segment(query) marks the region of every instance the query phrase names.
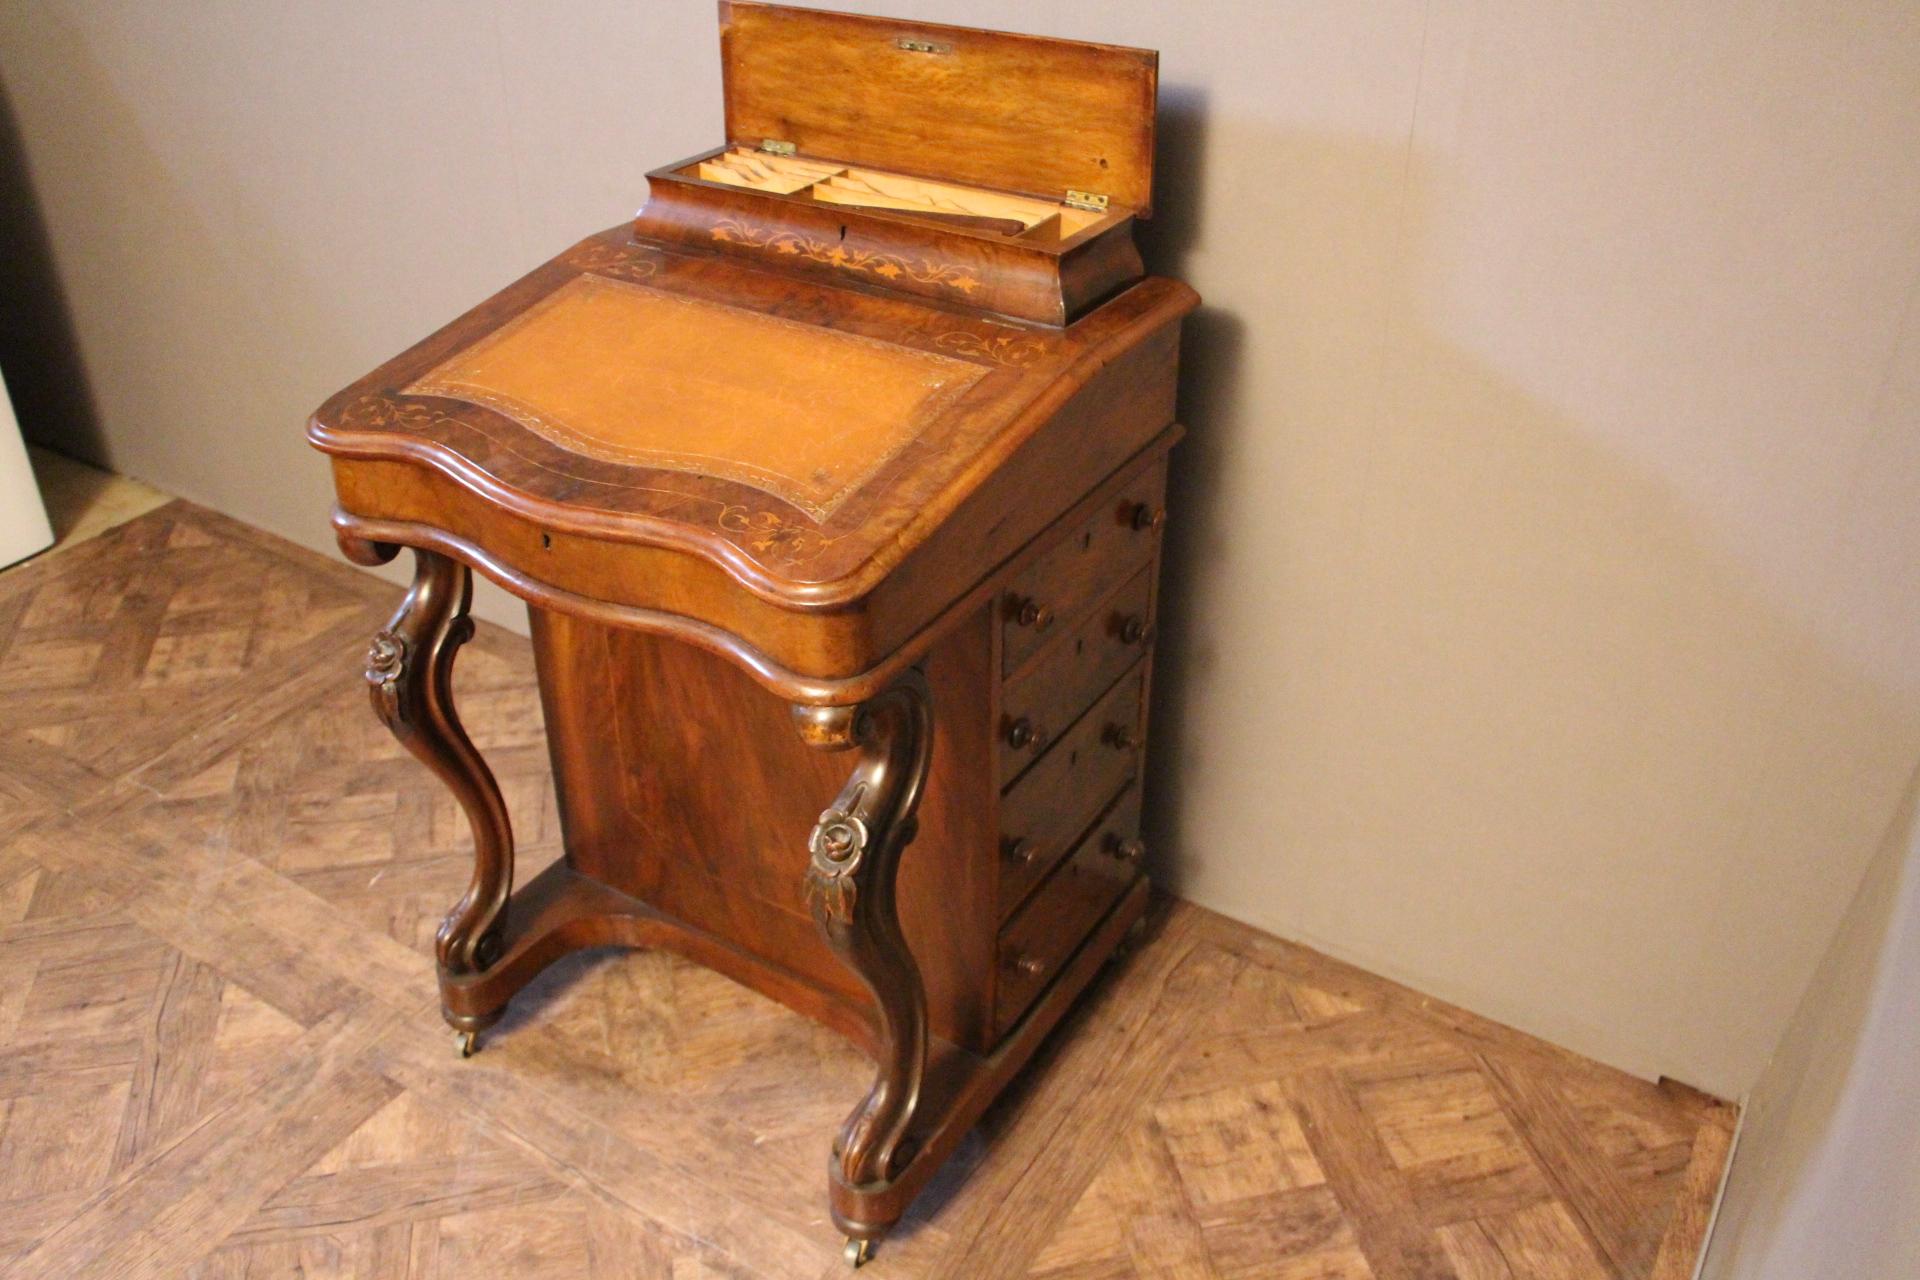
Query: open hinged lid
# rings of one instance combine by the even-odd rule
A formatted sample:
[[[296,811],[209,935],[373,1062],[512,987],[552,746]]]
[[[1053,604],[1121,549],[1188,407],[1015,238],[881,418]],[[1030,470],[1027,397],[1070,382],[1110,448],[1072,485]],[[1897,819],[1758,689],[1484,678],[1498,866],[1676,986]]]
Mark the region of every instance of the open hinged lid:
[[[1150,210],[1158,56],[1153,51],[732,0],[719,0],[727,140],[754,147],[769,143],[810,156],[1060,200],[1072,191],[1146,214]]]

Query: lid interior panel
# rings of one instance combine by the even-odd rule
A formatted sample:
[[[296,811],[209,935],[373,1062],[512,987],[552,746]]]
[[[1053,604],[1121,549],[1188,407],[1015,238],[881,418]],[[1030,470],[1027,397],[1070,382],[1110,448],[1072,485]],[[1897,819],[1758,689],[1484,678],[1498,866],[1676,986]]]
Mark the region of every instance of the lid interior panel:
[[[801,154],[1058,200],[1069,190],[1105,195],[1113,204],[1144,214],[1150,209],[1158,55],[1154,51],[728,0],[720,0],[722,55],[728,141],[751,147],[770,139],[793,144]]]

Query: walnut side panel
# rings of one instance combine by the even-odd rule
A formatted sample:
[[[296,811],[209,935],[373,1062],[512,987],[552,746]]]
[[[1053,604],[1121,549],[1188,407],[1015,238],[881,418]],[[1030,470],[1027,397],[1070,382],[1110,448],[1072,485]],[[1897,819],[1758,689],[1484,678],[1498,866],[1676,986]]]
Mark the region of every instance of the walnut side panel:
[[[790,975],[799,975],[826,1000],[865,1008],[869,997],[820,939],[801,893],[809,830],[844,782],[846,759],[808,748],[794,733],[787,706],[726,660],[683,643],[532,607],[533,634],[569,863],[576,871],[721,938],[755,958],[763,968],[748,984],[790,1001]],[[904,857],[898,886],[902,926],[924,976],[934,1034],[980,1052],[989,1047],[991,994],[978,979],[990,963],[994,926],[991,805],[994,799],[986,691],[991,645],[983,609],[936,645],[925,662],[936,708],[933,765],[919,814],[920,833]]]

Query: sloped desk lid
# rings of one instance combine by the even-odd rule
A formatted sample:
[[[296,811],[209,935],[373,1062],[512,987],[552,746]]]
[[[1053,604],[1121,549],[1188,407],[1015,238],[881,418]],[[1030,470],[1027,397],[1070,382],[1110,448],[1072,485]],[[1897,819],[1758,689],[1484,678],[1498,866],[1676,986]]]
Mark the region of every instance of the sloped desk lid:
[[[758,594],[798,605],[855,597],[883,577],[1108,359],[1194,304],[1193,291],[1171,280],[1146,280],[1066,330],[1020,327],[902,298],[837,289],[630,241],[624,226],[583,242],[332,398],[312,417],[308,436],[336,456],[407,461],[433,468],[503,508],[555,530],[687,550],[713,561]]]
[[[404,388],[406,395],[444,397],[490,408],[571,453],[595,460],[730,479],[786,502],[817,522],[827,521],[852,493],[952,407],[987,371],[968,361],[589,273],[578,276]]]

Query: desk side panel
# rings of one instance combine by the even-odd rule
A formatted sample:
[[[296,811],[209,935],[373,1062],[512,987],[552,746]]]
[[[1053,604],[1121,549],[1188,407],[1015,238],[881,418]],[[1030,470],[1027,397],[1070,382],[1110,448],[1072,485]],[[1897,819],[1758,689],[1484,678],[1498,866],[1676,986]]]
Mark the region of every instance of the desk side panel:
[[[1004,564],[1096,486],[1160,435],[1173,422],[1180,329],[1178,316],[1104,367],[991,476],[868,597],[867,609],[873,651],[889,653],[926,625],[945,605],[1000,571]]]
[[[798,975],[825,1000],[867,1007],[870,997],[820,939],[801,894],[809,831],[853,769],[854,755],[809,749],[794,730],[788,706],[726,660],[692,646],[535,607],[530,613],[568,860],[576,870],[742,948],[771,973]],[[987,984],[995,929],[992,848],[994,788],[987,688],[992,654],[984,608],[937,645],[926,661],[935,701],[935,748],[916,841],[903,858],[898,892],[903,929],[924,976],[933,1033],[978,1052],[989,1048],[991,991]],[[751,983],[773,995],[772,983]]]

